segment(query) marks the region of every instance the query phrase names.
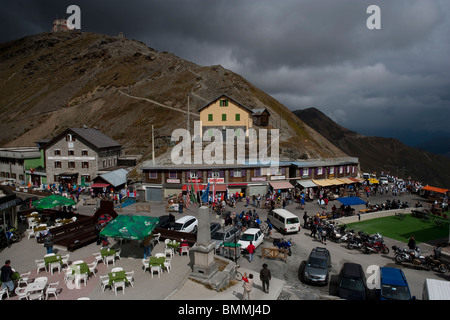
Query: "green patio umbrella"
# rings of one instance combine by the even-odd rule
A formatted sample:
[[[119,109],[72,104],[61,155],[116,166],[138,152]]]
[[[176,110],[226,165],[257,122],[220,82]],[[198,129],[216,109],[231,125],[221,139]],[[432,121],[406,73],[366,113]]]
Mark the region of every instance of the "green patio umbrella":
[[[114,219],[110,221],[100,233],[100,236],[106,237],[119,238],[131,240],[142,240],[146,237],[152,233],[159,221],[159,217],[152,217],[137,215],[119,215]]]
[[[31,204],[37,209],[48,209],[53,208],[59,206],[72,206],[77,205],[75,201],[69,198],[59,195],[52,195],[39,200],[35,201]]]

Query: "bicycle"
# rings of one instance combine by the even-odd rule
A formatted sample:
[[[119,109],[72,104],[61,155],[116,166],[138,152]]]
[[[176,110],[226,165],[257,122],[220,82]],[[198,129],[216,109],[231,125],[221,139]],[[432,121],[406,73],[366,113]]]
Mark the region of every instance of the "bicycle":
[[[239,281],[242,281],[243,277],[243,274],[239,271],[238,270],[239,266],[240,267],[237,263],[234,268],[235,272],[235,279]]]

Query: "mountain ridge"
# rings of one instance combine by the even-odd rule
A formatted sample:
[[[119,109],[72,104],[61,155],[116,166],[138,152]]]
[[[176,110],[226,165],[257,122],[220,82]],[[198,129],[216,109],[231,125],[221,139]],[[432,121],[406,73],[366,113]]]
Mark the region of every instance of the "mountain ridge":
[[[408,146],[404,144],[399,140],[394,138],[374,137],[368,137],[352,131],[343,127],[336,123],[322,112],[314,107],[301,110],[295,110],[293,113],[303,121],[314,129],[349,156],[359,157],[361,171],[381,173],[383,171],[402,178],[406,179],[410,176],[413,180],[440,187],[450,187],[450,159],[438,154],[433,153],[417,148]]]
[[[239,75],[218,65],[202,66],[180,58],[169,52],[159,52],[140,41],[88,32],[71,31],[55,33],[40,33],[0,44],[0,114],[3,120],[0,135],[0,146],[32,145],[38,140],[51,138],[68,127],[96,127],[123,145],[125,154],[138,154],[145,160],[151,157],[152,126],[156,136],[170,136],[175,128],[186,128],[188,101],[191,114],[189,128],[193,128],[195,114],[199,108],[221,94],[225,94],[251,108],[267,108],[273,117],[269,128],[280,128],[280,156],[296,159],[343,157],[344,153],[303,122],[281,103]],[[168,152],[168,147],[164,146],[155,150],[157,156]]]

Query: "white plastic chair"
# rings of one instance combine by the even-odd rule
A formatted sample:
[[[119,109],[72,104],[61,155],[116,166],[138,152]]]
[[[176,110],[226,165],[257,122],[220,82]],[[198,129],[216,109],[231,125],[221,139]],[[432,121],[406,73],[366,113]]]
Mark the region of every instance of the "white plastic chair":
[[[113,286],[115,293],[116,296],[117,294],[117,290],[118,288],[122,288],[122,292],[124,295],[125,289],[125,281],[113,281]]]
[[[26,288],[24,287],[20,288],[22,287],[17,287],[15,290],[16,295],[18,296],[19,300],[26,299],[28,299],[28,293],[26,292]]]
[[[42,259],[36,259],[35,262],[37,266],[37,272],[38,274],[40,270],[45,269],[43,270],[47,271],[46,264],[45,266],[45,261]]]
[[[0,288],[0,300],[2,299],[4,294],[6,293],[8,299],[9,297],[9,291],[8,287],[3,287],[5,288]]]
[[[79,287],[81,283],[81,281],[83,281],[85,286],[86,287],[88,279],[88,275],[85,273],[81,273],[83,274],[75,274],[75,282],[77,287]]]
[[[27,273],[20,274],[20,279],[18,281],[18,288],[23,282],[26,285],[28,285],[29,277],[31,273],[31,271]]]
[[[105,275],[107,276],[99,276],[101,283],[102,292],[104,292],[107,286],[112,286],[109,283],[109,276]]]
[[[132,271],[124,273],[126,274],[126,277],[128,281],[133,288],[134,284],[134,271]]]
[[[51,294],[55,296],[56,299],[58,299],[57,288],[58,290],[59,281],[57,281],[57,282],[49,284],[46,290],[46,298],[48,301],[48,296]]]
[[[113,266],[115,266],[115,255],[108,255],[110,256],[105,256],[105,261],[107,265],[107,267],[109,267],[109,263],[112,262]]]
[[[185,252],[186,255],[189,255],[189,247],[187,246],[182,246],[181,249],[181,254],[182,256]]]
[[[32,229],[27,229],[26,231],[27,235],[27,239],[30,240],[30,238],[34,237],[35,239],[36,235],[36,232],[35,234],[34,228],[30,228]]]
[[[174,254],[174,252],[173,248],[168,248],[166,247],[164,251],[165,257],[169,256],[169,258],[172,258]]]
[[[90,272],[90,273],[94,274],[95,278],[96,276],[96,272],[95,272],[97,264],[97,262],[98,261],[94,260],[95,261],[89,264],[88,265]]]
[[[164,262],[164,267],[168,272],[169,273],[170,273],[171,265],[171,260],[170,258],[166,258],[166,260]]]
[[[68,266],[69,264],[69,260],[70,254],[65,254],[67,255],[61,256],[62,262],[62,266]]]
[[[50,263],[49,268],[51,272],[52,276],[53,274],[53,272],[55,268],[58,269],[58,273],[60,273],[61,269],[61,265],[60,262],[52,262],[54,263]]]
[[[146,259],[142,259],[142,261],[144,268],[144,274],[146,270],[149,269],[150,269],[149,262],[150,259],[148,258]]]
[[[150,268],[152,276],[153,279],[153,275],[155,271],[156,272],[158,273],[158,278],[160,278],[161,270],[161,269],[160,265],[156,265],[158,266],[151,266]]]
[[[121,267],[115,267],[111,269],[111,272],[118,272],[123,271],[123,268]]]
[[[121,253],[121,249],[117,249],[115,253],[115,257],[121,260],[121,255],[120,257]]]
[[[154,234],[153,238],[159,245],[160,241],[161,240],[159,240],[161,236],[161,233],[156,233],[158,234]]]
[[[44,298],[44,296],[43,291],[35,291],[37,292],[28,293],[27,295],[29,300],[43,300]]]
[[[93,253],[94,257],[98,264],[101,260],[101,262],[105,262],[103,260],[103,256],[102,258],[101,253]]]
[[[64,282],[66,283],[70,280],[74,280],[75,278],[73,273],[72,275],[73,270],[69,267],[68,267],[63,270],[64,274]]]

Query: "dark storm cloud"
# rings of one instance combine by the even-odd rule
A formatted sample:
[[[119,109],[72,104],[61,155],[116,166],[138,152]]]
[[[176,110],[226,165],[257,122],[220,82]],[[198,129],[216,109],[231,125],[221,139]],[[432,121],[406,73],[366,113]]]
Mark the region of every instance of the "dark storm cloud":
[[[248,1],[242,0],[76,1],[2,1],[0,15],[1,41],[13,40],[27,35],[49,31],[54,17],[67,18],[66,8],[73,3],[81,8],[82,30],[113,35],[123,31],[126,37],[142,41],[160,51],[169,51],[185,59],[204,65],[220,64],[243,76],[293,110],[315,106],[345,127],[364,133],[407,138],[414,144],[414,134],[432,134],[436,132],[450,134],[446,121],[450,114],[449,95],[450,81],[448,76],[450,39],[448,32],[450,28],[450,3],[445,0],[285,0],[281,1],[269,0]],[[366,27],[367,7],[376,3],[381,9],[381,30],[370,30]]]

